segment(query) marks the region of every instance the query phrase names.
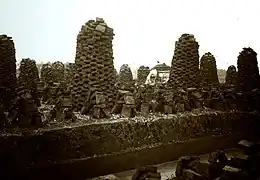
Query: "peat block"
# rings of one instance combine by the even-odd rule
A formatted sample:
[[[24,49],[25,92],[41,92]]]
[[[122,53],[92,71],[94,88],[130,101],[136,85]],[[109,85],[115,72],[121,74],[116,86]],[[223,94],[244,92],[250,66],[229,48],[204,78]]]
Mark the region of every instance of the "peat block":
[[[156,152],[168,148],[171,152],[170,148],[174,148],[173,144],[184,143],[191,140],[208,137],[227,136],[251,137],[257,130],[256,125],[260,118],[257,114],[242,112],[224,112],[207,110],[201,111],[196,111],[160,116],[146,117],[124,118],[116,120],[109,119],[94,123],[87,119],[85,124],[77,125],[72,123],[70,127],[51,128],[43,128],[20,133],[6,133],[2,132],[0,135],[0,168],[8,173],[9,169],[12,173],[19,172],[25,172],[30,169],[49,165],[67,161],[70,165],[73,159],[104,159],[104,156],[112,158],[113,154],[122,154],[140,152],[139,155],[151,161],[151,158],[145,157],[153,147],[157,148]],[[166,159],[156,160],[156,156],[153,163],[161,163],[158,161],[165,161],[173,159]],[[197,148],[193,145],[195,149],[203,148],[199,144]],[[128,169],[136,165],[132,164]],[[91,160],[92,163],[97,160]]]

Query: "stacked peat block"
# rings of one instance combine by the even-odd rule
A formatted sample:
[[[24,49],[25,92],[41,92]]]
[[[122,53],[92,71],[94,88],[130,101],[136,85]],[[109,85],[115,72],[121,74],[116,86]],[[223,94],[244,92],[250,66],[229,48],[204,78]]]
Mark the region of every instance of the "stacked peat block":
[[[117,80],[116,85],[118,89],[129,90],[132,86],[133,88],[134,84],[132,72],[128,64],[123,64],[120,69],[119,75]]]
[[[141,105],[140,105],[141,107],[140,108],[142,115],[147,116],[149,115],[149,113],[152,109],[151,103],[152,103],[154,96],[154,89],[155,87],[150,85],[146,85],[144,89],[139,89],[141,90],[140,93]]]
[[[189,102],[188,95],[187,91],[184,90],[180,88],[178,88],[174,94],[174,100],[175,108],[176,112],[184,112],[185,110],[189,110],[191,109],[189,105]]]
[[[16,71],[16,65],[15,48],[14,43],[11,37],[9,37],[6,35],[0,35],[0,88],[1,86],[3,90],[0,94],[4,94],[4,98],[1,98],[0,103],[3,103],[5,109],[9,107],[12,100],[14,100],[15,96],[16,96],[16,92],[15,90],[17,86]]]
[[[51,64],[49,63],[45,63],[47,64],[43,64],[43,66],[41,68],[41,74],[40,72],[41,76],[41,81],[45,83],[46,84],[48,84],[53,81],[53,77],[52,73],[53,73]]]
[[[165,91],[164,94],[164,113],[166,114],[170,114],[175,113],[175,104],[173,98],[174,100],[174,92],[172,91]]]
[[[237,74],[236,67],[234,65],[230,65],[232,66],[229,66],[227,71],[226,74],[225,80],[225,84],[229,86],[231,85],[235,85],[236,83]]]
[[[141,66],[140,66],[137,72],[138,85],[139,84],[145,84],[148,74],[149,76],[150,71],[149,67]]]
[[[257,60],[257,54],[253,49],[249,48],[244,48],[243,50],[238,57],[237,66],[238,71],[237,74],[236,88],[237,94],[239,96],[236,97],[237,101],[238,109],[243,110],[249,110],[249,111],[258,109],[260,107],[255,107],[256,104],[258,104],[259,98],[259,93],[255,93],[259,92],[260,84],[260,79]],[[257,90],[256,92],[253,91]]]
[[[157,167],[153,166],[145,166],[147,167],[142,167],[138,168],[132,177],[132,180],[161,180],[161,175],[158,171],[157,173]]]
[[[14,127],[18,126],[22,128],[36,127],[40,127],[42,126],[41,113],[39,112],[36,104],[28,89],[23,86],[19,86],[17,89],[17,96],[14,102],[8,111],[7,120],[8,118],[8,127]]]
[[[20,64],[20,73],[18,78],[18,82],[19,86],[22,86],[29,91],[33,99],[38,106],[40,106],[40,101],[38,95],[37,87],[40,81],[39,76],[38,69],[35,61],[28,58],[26,59],[22,59],[21,63]]]
[[[202,108],[203,104],[203,93],[198,90],[200,89],[192,88],[188,88],[187,91],[188,97],[189,107],[187,108],[193,109],[198,108]]]
[[[54,82],[58,83],[64,80],[65,67],[63,63],[59,61],[55,61],[57,62],[52,63],[51,67],[53,79],[53,83]]]
[[[207,89],[215,88],[219,86],[219,82],[218,78],[216,62],[215,57],[209,52],[203,55],[200,61],[200,73],[201,83],[201,87]]]
[[[116,102],[113,108],[111,113],[116,114],[120,114],[125,117],[132,117],[136,115],[136,110],[135,101],[132,93],[128,91],[118,90],[118,92],[116,98]]]
[[[45,86],[44,91],[43,101],[47,103],[45,104],[52,105],[56,103],[56,99],[58,98],[59,87],[60,83],[56,83],[50,82]]]
[[[256,88],[259,88],[260,86],[260,79],[258,66],[257,57],[257,53],[251,48],[243,48],[243,49],[242,53],[241,51],[238,57],[237,66],[238,71],[237,74],[238,74],[237,77],[236,89],[239,91],[250,91]]]
[[[64,89],[63,91],[58,97],[56,101],[55,107],[56,113],[56,119],[60,121],[70,120],[74,121],[75,119],[75,117],[72,110],[72,102],[70,94],[70,91],[68,87],[65,91]]]
[[[111,110],[110,105],[108,102],[108,96],[105,96],[103,92],[99,92],[95,90],[91,91],[91,89],[90,89],[83,106],[81,110],[81,114],[86,114],[90,113],[91,117],[100,119],[101,118],[106,118],[110,117],[110,112]]]
[[[100,18],[96,18],[96,20],[91,20],[86,23],[81,29],[77,37],[77,43],[75,63],[76,66],[74,75],[73,90],[72,88],[73,105],[76,110],[79,110],[83,107],[88,91],[92,91],[103,92],[104,95],[108,97],[108,102],[112,103],[115,95],[115,77],[113,59],[113,55],[112,42],[114,34],[112,28],[108,27],[104,20]]]
[[[168,83],[168,85],[185,89],[191,87],[198,87],[199,83],[199,51],[198,53],[199,46],[195,39],[194,35],[188,34],[183,34],[175,44],[175,48],[174,55],[172,61],[170,75]]]

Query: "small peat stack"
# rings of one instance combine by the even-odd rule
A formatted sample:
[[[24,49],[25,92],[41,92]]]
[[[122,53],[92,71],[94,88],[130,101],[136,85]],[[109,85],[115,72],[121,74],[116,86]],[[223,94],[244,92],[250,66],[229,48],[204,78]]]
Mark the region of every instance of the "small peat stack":
[[[52,74],[53,78],[53,82],[57,83],[61,83],[59,82],[64,81],[64,79],[65,67],[63,63],[59,61],[54,62],[51,66]]]
[[[201,81],[200,83],[202,88],[209,89],[220,86],[219,85],[219,81],[218,78],[216,62],[215,58],[210,52],[206,52],[202,57],[200,61],[200,74]]]
[[[141,66],[140,66],[137,72],[138,85],[139,84],[144,84],[146,82],[147,76],[148,76],[150,72],[150,68],[149,67]]]
[[[38,68],[37,68],[35,60],[32,60],[28,58],[26,59],[22,59],[21,63],[20,64],[20,73],[18,79],[18,85],[23,87],[30,92],[31,95],[33,99],[38,106],[40,105],[40,102],[38,97],[37,86],[40,81],[39,77]]]
[[[128,64],[123,64],[120,69],[118,78],[116,84],[117,88],[122,89],[127,89],[131,88],[134,84],[133,81],[133,77],[131,69]]]
[[[77,37],[77,42],[75,62],[76,67],[74,75],[74,80],[72,92],[73,101],[73,105],[76,110],[80,110],[88,99],[86,97],[89,92],[101,92],[108,97],[108,103],[113,101],[115,94],[115,75],[114,70],[112,41],[114,36],[113,29],[107,26],[107,25],[102,18],[96,18],[96,20],[89,20],[81,29]]]
[[[172,61],[170,75],[168,83],[169,86],[173,86],[177,88],[182,88],[184,89],[192,87],[198,87],[199,83],[199,51],[198,53],[199,46],[193,34],[183,34],[175,44],[175,48],[174,55]]]
[[[53,73],[52,69],[52,65],[49,63],[45,63],[47,64],[43,64],[43,66],[41,68],[41,81],[45,83],[46,84],[48,84],[53,81],[53,78],[52,71]]]
[[[231,85],[235,85],[236,83],[237,74],[236,67],[233,65],[232,65],[228,67],[226,74],[225,80],[225,84],[229,86]]]
[[[256,88],[259,88],[260,86],[260,81],[258,65],[257,58],[257,54],[253,49],[249,47],[250,48],[243,48],[243,51],[239,53],[237,64],[238,73],[237,78],[236,89],[239,91],[250,91]]]
[[[16,78],[16,67],[15,46],[13,41],[11,37],[9,37],[6,35],[0,35],[0,80],[1,94],[1,98],[0,103],[4,103],[5,110],[10,104],[11,100],[13,100],[16,96],[17,79]]]

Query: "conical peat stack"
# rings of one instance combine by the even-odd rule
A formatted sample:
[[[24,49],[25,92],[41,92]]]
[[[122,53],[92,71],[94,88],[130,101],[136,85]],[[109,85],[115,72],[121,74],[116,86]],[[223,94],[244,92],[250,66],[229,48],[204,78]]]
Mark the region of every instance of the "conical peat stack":
[[[237,75],[236,67],[234,65],[230,65],[232,66],[229,66],[226,73],[225,82],[226,85],[236,85],[236,81]]]
[[[6,35],[0,35],[0,87],[3,87],[1,88],[6,90],[5,91],[0,93],[4,94],[0,101],[3,103],[5,108],[6,108],[10,105],[10,101],[14,99],[16,97],[16,93],[15,91],[17,86],[16,69],[16,68],[15,45],[11,37],[9,37]]]
[[[257,54],[253,49],[249,47],[250,48],[243,48],[243,51],[239,53],[237,64],[238,74],[237,78],[236,89],[239,91],[250,91],[256,88],[259,88],[260,86],[260,81],[258,65],[257,58]]]
[[[118,88],[120,89],[121,88],[125,88],[127,89],[131,87],[132,85],[133,87],[133,77],[131,69],[128,64],[123,64],[120,69],[118,78],[116,83]]]
[[[51,67],[52,69],[53,81],[57,83],[60,83],[58,82],[64,81],[64,79],[65,67],[63,63],[59,61],[55,61],[57,62],[52,63]]]
[[[30,93],[33,99],[37,105],[40,105],[40,102],[38,97],[37,88],[37,84],[40,82],[38,70],[35,61],[28,58],[26,59],[22,59],[21,63],[20,64],[20,73],[18,78],[19,86],[21,86],[28,90]]]
[[[175,44],[175,48],[174,55],[172,61],[170,75],[168,83],[169,86],[173,86],[177,88],[181,88],[185,89],[191,87],[198,87],[199,85],[199,51],[198,53],[199,46],[193,34],[183,34]]]
[[[53,73],[51,64],[49,63],[45,63],[47,64],[43,64],[43,66],[41,68],[41,81],[45,83],[46,84],[50,83],[48,82],[53,82],[53,77],[52,73]]]
[[[219,85],[219,81],[218,78],[216,62],[215,57],[209,52],[203,55],[200,61],[200,73],[201,83],[200,83],[203,88],[207,89],[220,86]]]
[[[113,101],[115,94],[115,75],[114,70],[112,41],[114,36],[113,29],[107,26],[103,19],[97,17],[96,20],[91,20],[86,23],[81,29],[77,37],[77,42],[75,62],[76,68],[74,75],[74,80],[72,93],[74,109],[75,108],[79,111],[82,107],[86,99],[86,95],[89,91],[93,92],[94,91],[103,92],[104,96],[108,96],[109,102]]]
[[[144,84],[146,82],[147,76],[148,76],[150,72],[150,68],[149,67],[141,66],[140,66],[137,72],[138,85],[139,84]]]

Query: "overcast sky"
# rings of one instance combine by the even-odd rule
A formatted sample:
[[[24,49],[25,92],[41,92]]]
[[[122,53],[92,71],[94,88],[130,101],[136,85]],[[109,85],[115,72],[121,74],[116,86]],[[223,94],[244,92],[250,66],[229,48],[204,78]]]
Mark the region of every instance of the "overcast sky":
[[[39,62],[52,62],[56,61],[69,62],[74,62],[76,49],[76,37],[82,25],[89,20],[97,17],[101,17],[106,21],[108,25],[114,29],[115,37],[113,42],[114,46],[115,68],[119,69],[121,65],[125,63],[135,67],[142,65],[155,66],[157,61],[164,62],[170,65],[174,50],[174,45],[176,40],[184,33],[189,33],[194,34],[200,45],[200,56],[209,51],[216,56],[218,68],[227,68],[229,65],[236,64],[237,57],[242,48],[249,46],[260,54],[260,3],[256,0],[0,0],[0,34],[5,34],[12,36],[15,43],[17,62],[26,57],[34,59]]]

